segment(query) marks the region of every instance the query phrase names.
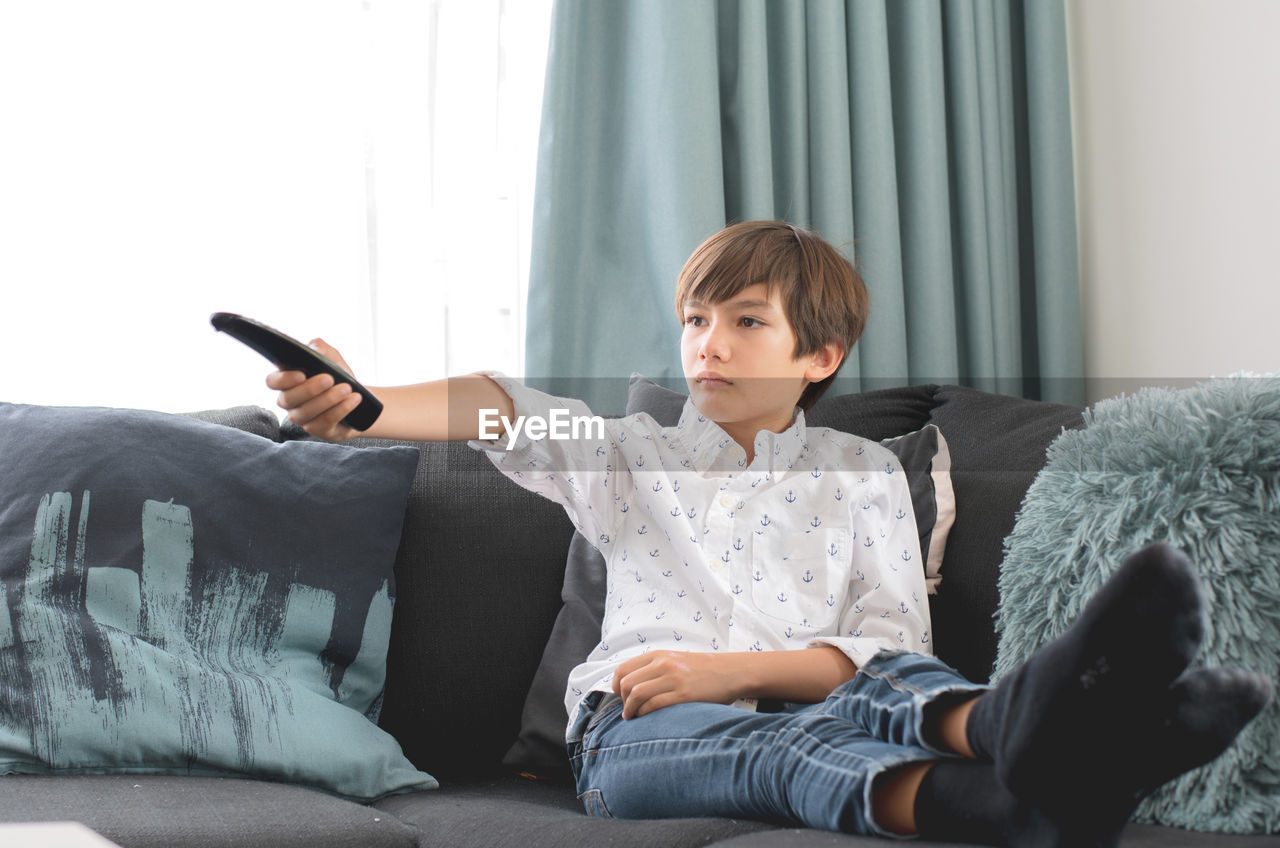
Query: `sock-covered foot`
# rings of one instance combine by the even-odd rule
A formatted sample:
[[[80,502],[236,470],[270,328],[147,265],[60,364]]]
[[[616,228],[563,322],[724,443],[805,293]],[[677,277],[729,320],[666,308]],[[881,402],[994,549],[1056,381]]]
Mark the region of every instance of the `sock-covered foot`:
[[[1098,764],[1091,783],[1077,792],[1073,807],[1083,795],[1091,805],[1092,814],[1104,820],[1127,820],[1142,799],[1168,781],[1217,758],[1267,705],[1275,689],[1268,677],[1239,669],[1214,668],[1188,671],[1169,690],[1150,716],[1142,716],[1131,726],[1119,726],[1113,736],[1111,758]]]
[[[1007,846],[1014,848],[1109,848],[1117,844],[1123,825],[1095,832],[1082,830],[1075,822],[1062,823],[1051,818],[1035,807],[1020,801],[999,781],[991,763],[968,760],[940,760],[925,776],[916,795],[914,810],[917,829],[921,838],[932,841]]]
[[[975,752],[992,760],[1000,780],[1020,797],[1038,806],[1096,777],[1095,769],[1110,747],[1123,742],[1115,732],[1165,699],[1169,686],[1183,672],[1199,648],[1203,630],[1201,594],[1192,564],[1180,552],[1166,545],[1151,545],[1130,556],[1091,600],[1071,628],[1024,663],[976,701],[968,722],[967,737]]]
[[[915,818],[920,835],[926,839],[997,845],[1076,848],[1110,848],[1117,845],[1126,823],[1142,799],[1160,785],[1219,756],[1274,695],[1269,678],[1236,669],[1204,669],[1185,673],[1163,696],[1148,715],[1113,734],[1110,756],[1098,759],[1088,781],[1062,788],[1062,793],[1040,805],[1022,799],[999,779],[993,763],[965,760],[940,760],[922,781],[915,802]]]

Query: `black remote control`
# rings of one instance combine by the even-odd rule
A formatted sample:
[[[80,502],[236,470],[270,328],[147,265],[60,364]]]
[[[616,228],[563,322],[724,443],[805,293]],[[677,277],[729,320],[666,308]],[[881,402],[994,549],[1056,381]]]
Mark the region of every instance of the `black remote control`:
[[[265,357],[282,370],[302,371],[308,378],[321,373],[331,374],[336,383],[346,383],[362,396],[361,403],[341,422],[358,431],[365,431],[379,418],[384,405],[351,375],[334,362],[303,343],[264,324],[237,314],[218,312],[210,317],[214,328],[235,338]]]

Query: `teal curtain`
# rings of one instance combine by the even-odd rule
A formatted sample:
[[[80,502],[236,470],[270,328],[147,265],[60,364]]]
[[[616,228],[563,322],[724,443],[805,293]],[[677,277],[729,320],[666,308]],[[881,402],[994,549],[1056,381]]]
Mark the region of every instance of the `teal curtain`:
[[[527,322],[526,375],[560,394],[582,397],[599,412],[621,410],[626,376],[635,371],[680,385],[679,326],[672,305],[676,277],[684,261],[703,239],[732,221],[779,217],[818,231],[855,261],[871,290],[871,321],[832,391],[841,392],[925,382],[960,383],[1007,394],[1082,403],[1084,394],[1064,0],[559,0],[553,18],[539,153]]]

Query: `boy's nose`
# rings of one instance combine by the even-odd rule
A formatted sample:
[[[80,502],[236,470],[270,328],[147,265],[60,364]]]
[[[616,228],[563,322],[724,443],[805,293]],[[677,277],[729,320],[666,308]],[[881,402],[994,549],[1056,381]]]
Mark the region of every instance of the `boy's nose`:
[[[728,359],[728,346],[723,333],[714,322],[708,329],[704,337],[700,350],[700,359],[708,359],[717,358],[723,360]]]

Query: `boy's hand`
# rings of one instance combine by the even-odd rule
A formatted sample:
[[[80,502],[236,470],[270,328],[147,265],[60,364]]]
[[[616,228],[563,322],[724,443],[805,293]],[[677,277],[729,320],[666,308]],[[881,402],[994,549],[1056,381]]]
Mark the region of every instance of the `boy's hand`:
[[[623,662],[616,670],[612,685],[613,691],[623,699],[623,717],[628,719],[643,715],[673,704],[691,702],[731,703],[741,695],[737,690],[742,676],[734,672],[732,659],[735,655],[661,650],[650,652]]]
[[[743,697],[769,698],[802,703],[822,702],[836,687],[855,676],[857,666],[836,647],[822,645],[800,650],[730,652],[713,653],[656,650],[621,663],[615,672],[612,688],[623,700],[625,719],[640,716],[673,704],[693,701],[729,704]]]
[[[356,435],[356,431],[340,422],[360,404],[361,396],[344,383],[335,385],[333,377],[327,374],[319,374],[309,379],[300,371],[275,371],[269,375],[266,382],[269,388],[279,391],[277,402],[280,407],[288,411],[289,420],[300,426],[310,435],[332,442],[342,442]],[[351,375],[352,371],[339,352],[320,339],[310,341],[310,346],[339,365]]]

